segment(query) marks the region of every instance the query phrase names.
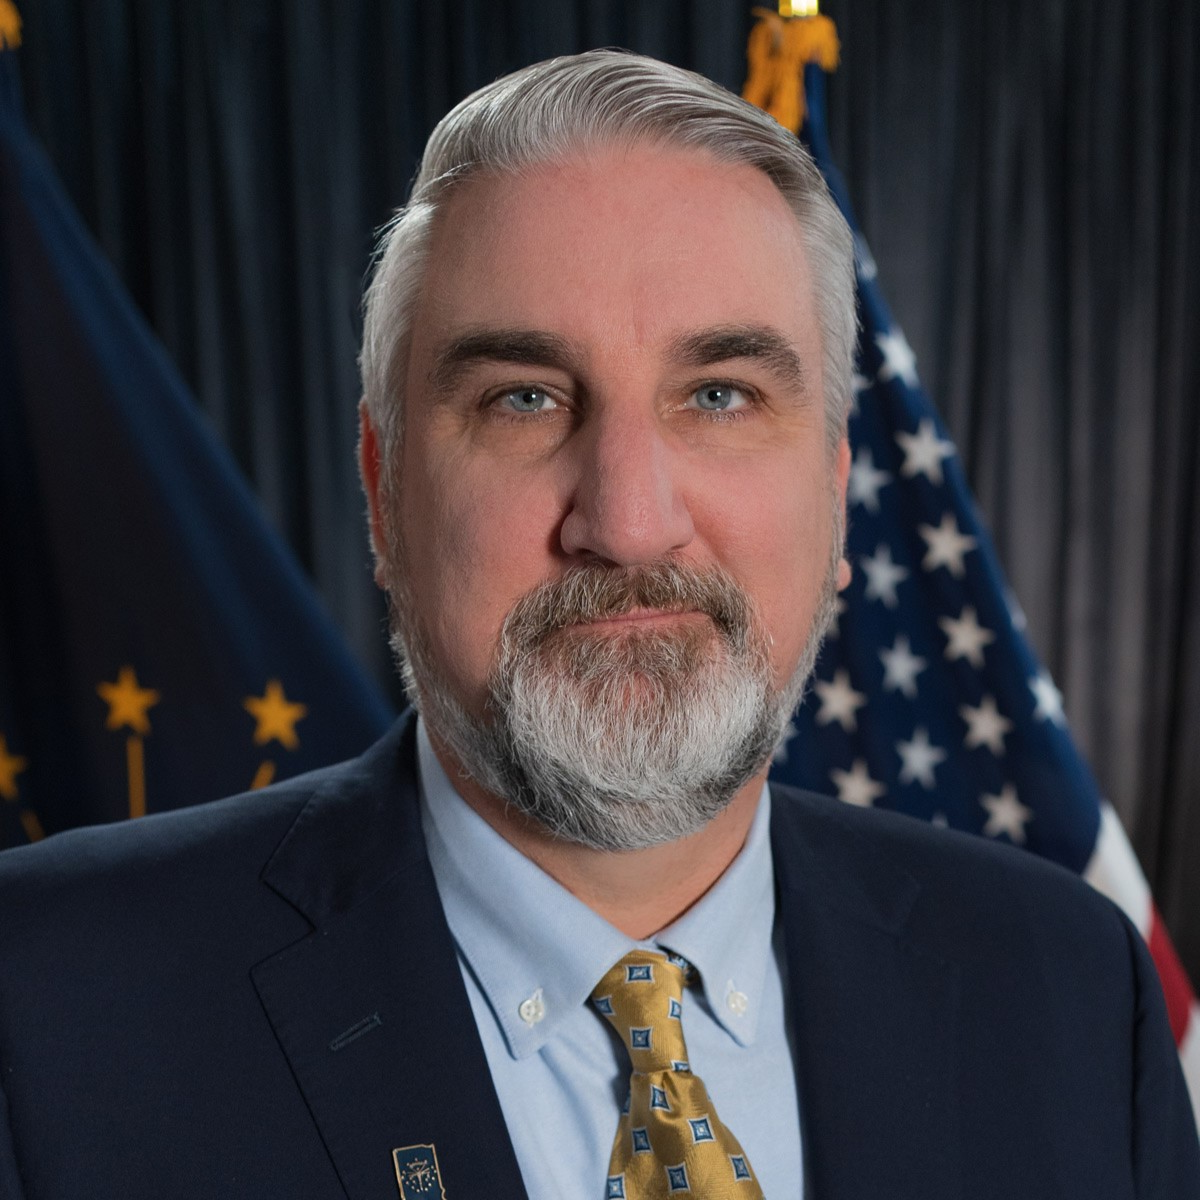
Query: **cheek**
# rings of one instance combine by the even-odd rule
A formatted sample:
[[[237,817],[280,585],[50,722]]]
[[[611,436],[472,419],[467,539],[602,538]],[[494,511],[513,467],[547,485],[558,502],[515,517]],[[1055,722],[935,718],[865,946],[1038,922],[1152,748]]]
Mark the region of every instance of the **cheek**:
[[[435,656],[464,700],[478,696],[491,663],[501,625],[514,603],[549,575],[548,551],[557,519],[543,489],[498,477],[461,457],[428,450],[412,457],[442,463],[435,470],[414,461],[406,473],[402,499],[409,583],[421,625],[432,640]]]
[[[789,676],[804,647],[829,569],[833,534],[831,488],[825,467],[798,469],[794,458],[778,467],[762,461],[759,469],[738,481],[725,480],[723,491],[714,494],[726,496],[726,503],[706,503],[704,521],[716,557],[752,595],[772,640],[772,655],[781,681]]]

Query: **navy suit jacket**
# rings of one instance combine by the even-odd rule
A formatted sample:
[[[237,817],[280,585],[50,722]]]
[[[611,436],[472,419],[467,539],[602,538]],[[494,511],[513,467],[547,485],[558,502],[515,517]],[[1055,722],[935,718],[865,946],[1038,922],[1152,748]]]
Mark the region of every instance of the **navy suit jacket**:
[[[0,855],[0,1196],[5,1200],[237,1198],[397,1200],[393,1148],[433,1143],[447,1200],[525,1195],[425,852],[417,802],[411,718],[357,760],[247,796],[121,826],[80,831]],[[1141,940],[1115,908],[1071,876],[1024,855],[914,822],[777,787],[771,829],[789,974],[809,1200],[1176,1199],[1200,1196],[1197,1138],[1158,985]]]

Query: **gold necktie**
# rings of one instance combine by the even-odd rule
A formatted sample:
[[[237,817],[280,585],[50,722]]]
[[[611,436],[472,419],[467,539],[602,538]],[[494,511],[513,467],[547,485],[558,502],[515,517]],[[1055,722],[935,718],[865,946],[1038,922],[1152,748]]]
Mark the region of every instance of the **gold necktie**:
[[[712,1200],[763,1200],[761,1190],[747,1158],[735,1137],[718,1119],[703,1082],[690,1071],[682,1029],[682,993],[693,971],[685,959],[653,951],[633,950],[607,972],[591,995],[596,1007],[615,1028],[628,1049],[632,1066],[629,1100],[621,1114],[610,1162],[605,1200],[659,1200],[676,1194]]]

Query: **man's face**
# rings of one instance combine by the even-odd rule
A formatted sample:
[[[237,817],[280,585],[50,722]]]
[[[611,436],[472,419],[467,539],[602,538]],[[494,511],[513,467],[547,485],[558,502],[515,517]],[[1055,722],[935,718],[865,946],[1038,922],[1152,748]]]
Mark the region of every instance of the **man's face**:
[[[849,456],[828,449],[821,375],[821,346],[800,228],[769,179],[749,167],[724,165],[700,153],[644,146],[596,152],[521,175],[473,179],[453,194],[437,221],[412,331],[397,500],[383,519],[401,555],[407,626],[421,638],[423,667],[469,716],[485,724],[503,625],[520,600],[589,566],[614,577],[670,563],[737,586],[755,614],[760,672],[779,690],[791,681],[830,578],[830,565]],[[723,653],[717,621],[688,605],[651,601],[615,617],[585,618],[566,631],[592,655],[619,649],[623,671],[640,671],[639,646],[672,641],[686,649],[684,671]],[[558,648],[535,666],[542,676],[569,661]],[[636,704],[637,686],[615,693]]]
[[[847,451],[832,463],[826,443],[820,341],[800,228],[771,181],[751,167],[720,164],[705,154],[649,146],[598,152],[522,175],[474,179],[452,195],[435,228],[412,333],[397,511],[409,596],[443,682],[469,712],[481,716],[501,626],[518,599],[584,561],[631,567],[670,558],[700,567],[719,565],[749,594],[766,626],[775,680],[784,684],[800,657],[827,572],[834,532],[833,496],[844,490]],[[696,618],[646,614],[641,628],[678,626]]]

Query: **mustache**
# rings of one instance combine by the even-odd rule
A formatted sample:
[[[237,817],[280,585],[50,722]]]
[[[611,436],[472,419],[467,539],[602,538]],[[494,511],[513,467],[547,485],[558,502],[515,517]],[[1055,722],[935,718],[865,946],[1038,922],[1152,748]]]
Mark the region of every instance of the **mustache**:
[[[504,623],[502,638],[518,645],[535,646],[570,626],[621,616],[635,609],[646,608],[669,612],[699,612],[709,617],[723,636],[737,645],[744,644],[752,624],[752,604],[747,594],[726,571],[716,566],[702,568],[670,560],[633,567],[616,567],[595,563],[577,565],[559,579],[544,583],[517,602]]]

